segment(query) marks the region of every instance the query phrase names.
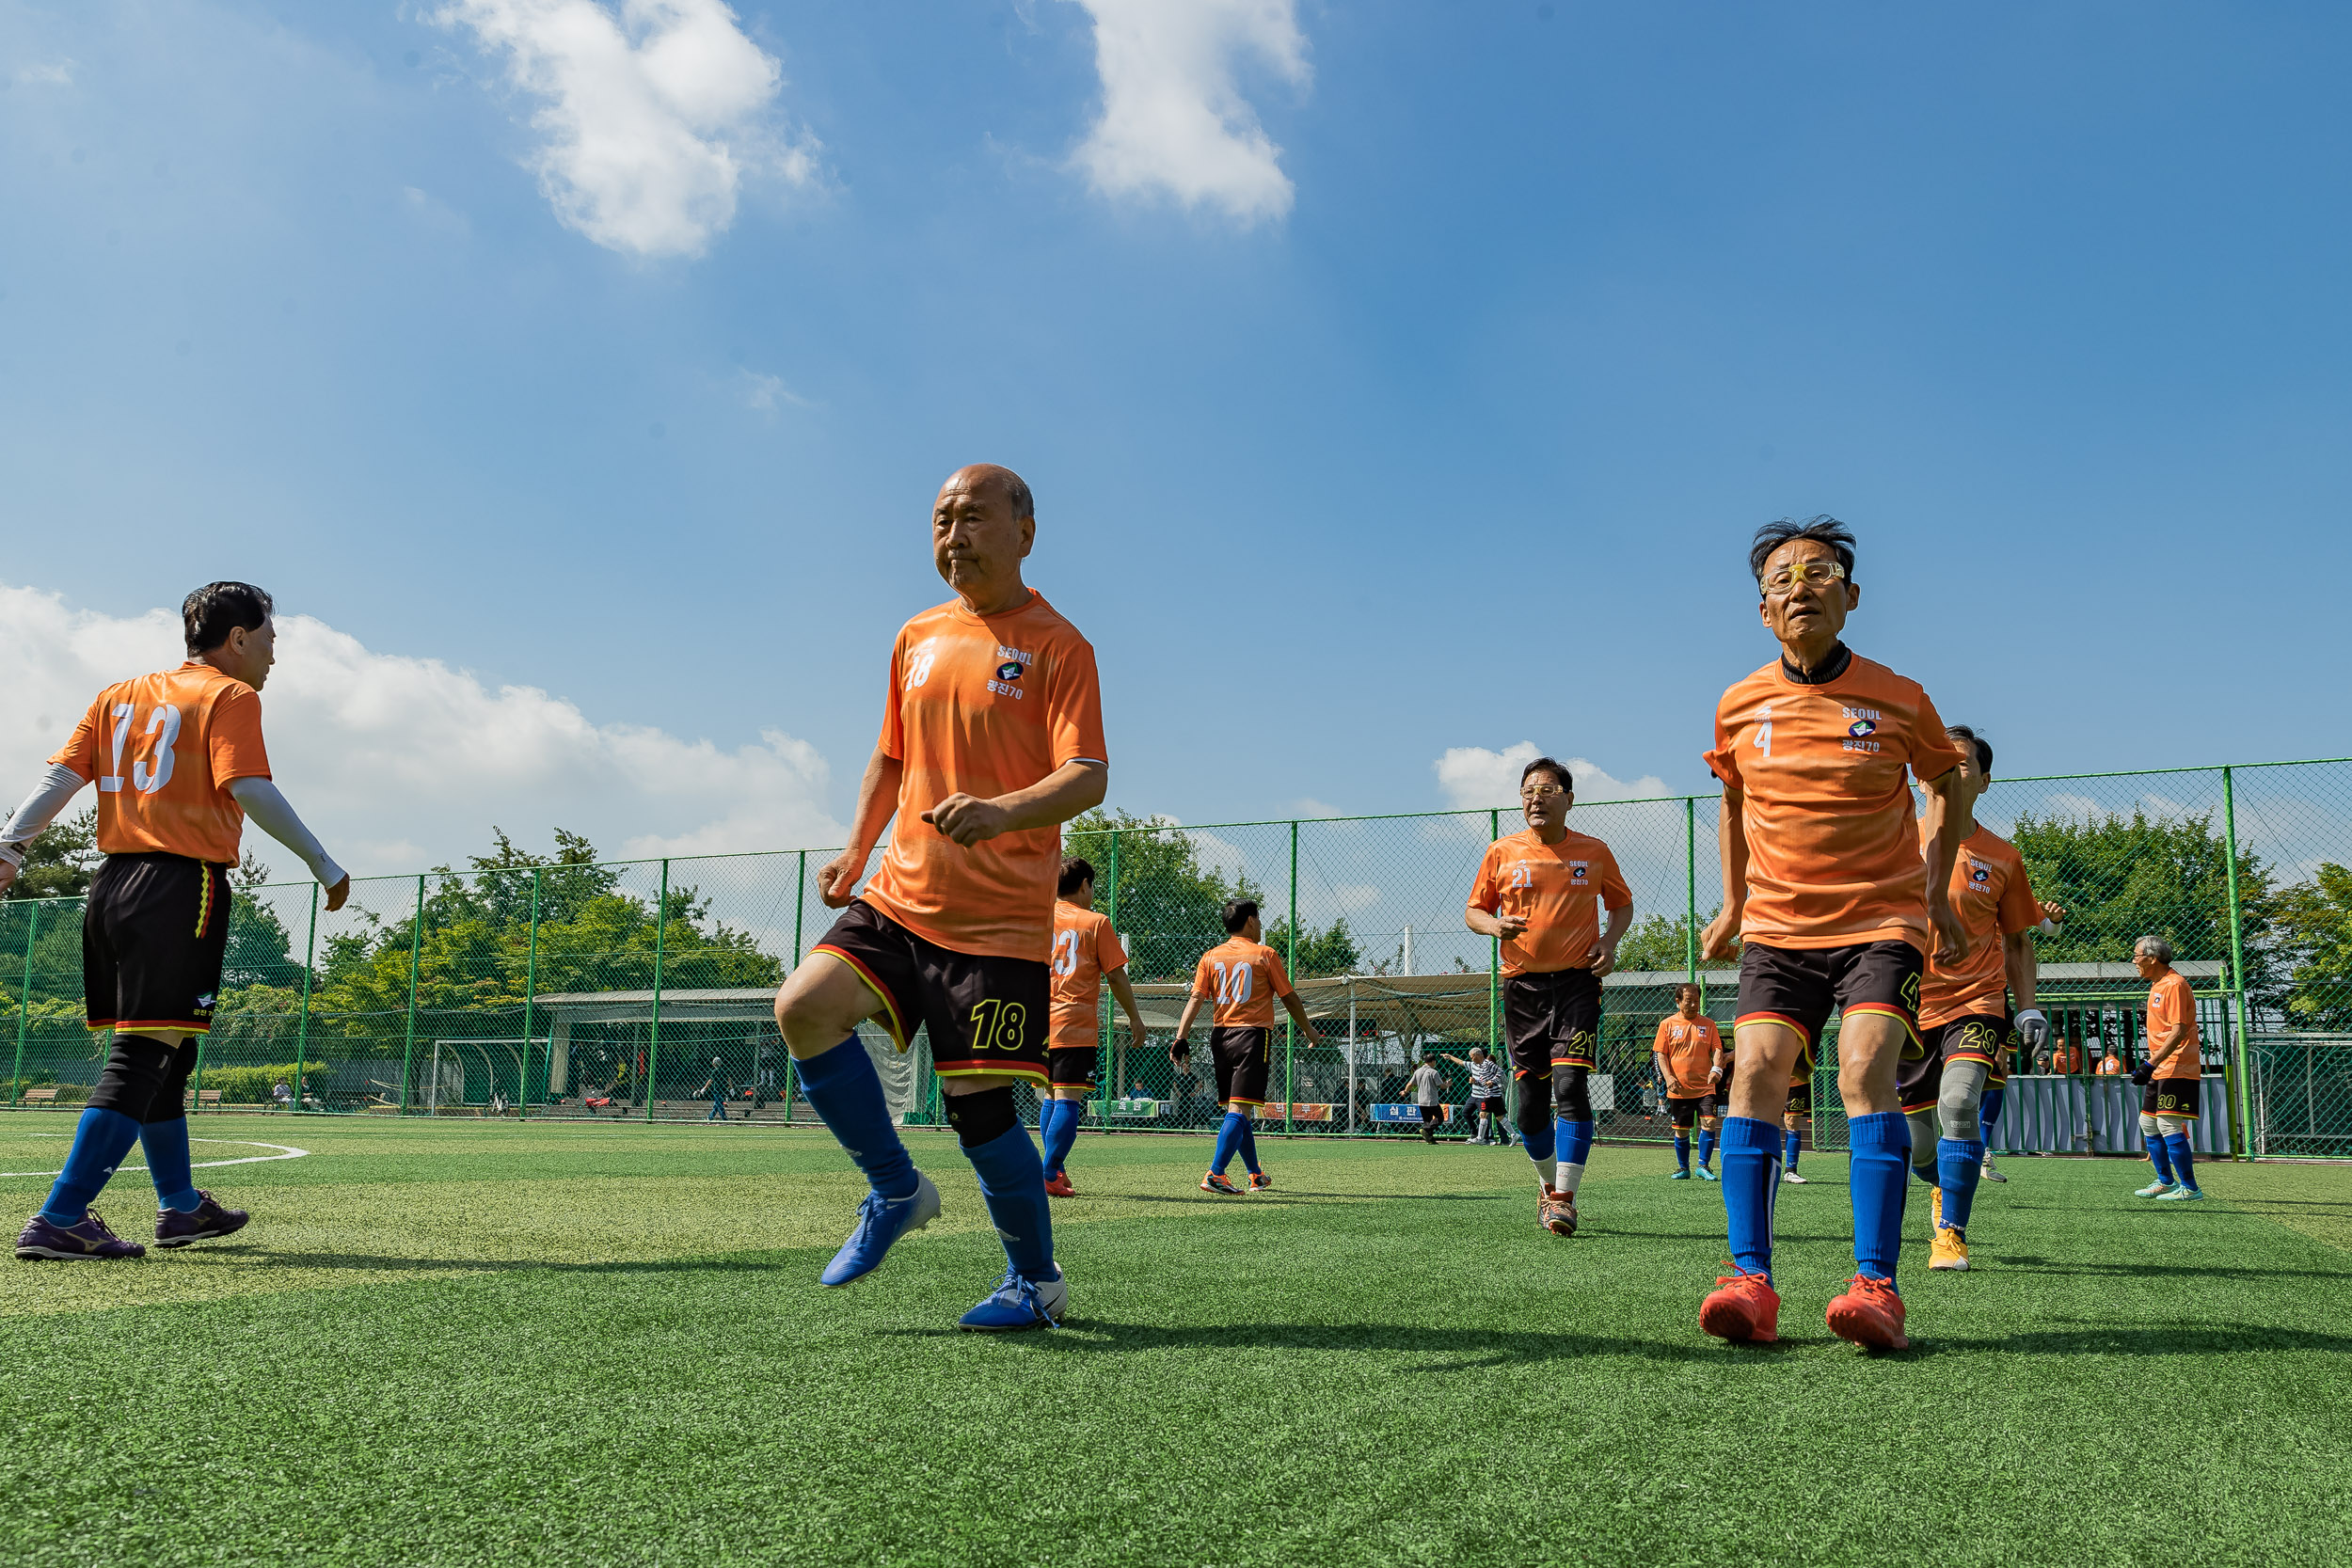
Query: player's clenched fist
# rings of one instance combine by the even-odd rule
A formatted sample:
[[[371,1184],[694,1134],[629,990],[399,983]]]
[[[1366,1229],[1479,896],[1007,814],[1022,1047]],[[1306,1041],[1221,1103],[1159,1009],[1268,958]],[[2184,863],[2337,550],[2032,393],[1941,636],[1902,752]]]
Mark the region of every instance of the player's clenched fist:
[[[994,802],[959,792],[950,795],[921,814],[921,819],[959,845],[966,847],[994,838],[1008,830],[1009,813]]]
[[[821,903],[830,908],[844,908],[851,902],[856,885],[864,872],[866,854],[856,850],[846,850],[818,870],[817,879]]]

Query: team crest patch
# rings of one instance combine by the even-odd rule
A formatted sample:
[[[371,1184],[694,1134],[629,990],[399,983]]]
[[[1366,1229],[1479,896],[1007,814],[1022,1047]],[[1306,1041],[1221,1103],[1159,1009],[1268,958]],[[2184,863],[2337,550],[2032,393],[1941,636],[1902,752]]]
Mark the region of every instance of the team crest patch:
[[[216,1006],[216,997],[212,992],[199,996],[196,1000],[196,1006],[200,1010],[209,1011]]]
[[[1569,862],[1571,883],[1576,884],[1586,883],[1589,879],[1589,863],[1585,862]]]
[[[1866,737],[1873,735],[1877,726],[1874,721],[1866,719],[1854,721],[1849,727],[1849,736],[1855,737]]]
[[[1024,664],[1014,660],[1008,660],[997,666],[996,674],[998,679],[1006,681],[1018,681],[1025,672]]]
[[[1989,882],[1989,867],[1972,863],[1969,868],[1970,882],[1980,887]]]

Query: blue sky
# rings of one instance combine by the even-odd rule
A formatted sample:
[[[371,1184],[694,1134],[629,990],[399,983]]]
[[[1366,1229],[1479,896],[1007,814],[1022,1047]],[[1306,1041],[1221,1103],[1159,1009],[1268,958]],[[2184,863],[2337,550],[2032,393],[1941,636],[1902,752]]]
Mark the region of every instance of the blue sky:
[[[2010,774],[2344,752],[2340,589],[2346,568],[2351,14],[2339,8],[1437,5],[1228,0],[941,0],[919,7],[636,0],[623,50],[691,23],[696,49],[580,67],[501,42],[619,9],[589,0],[336,4],[0,4],[0,472],[15,654],[79,627],[59,692],[155,640],[148,612],[212,576],[248,577],[346,640],[339,681],[434,660],[479,681],[430,721],[511,729],[502,688],[546,691],[620,752],[645,730],[668,739],[598,814],[518,763],[432,827],[373,833],[374,870],[462,851],[484,814],[529,835],[562,820],[661,845],[813,833],[847,816],[898,622],[945,595],[926,554],[928,500],[959,463],[1006,461],[1036,486],[1041,523],[1030,577],[1100,648],[1114,752],[1113,803],[1198,820],[1460,804],[1435,767],[1448,750],[1534,743],[1629,780],[1695,789],[1716,695],[1770,656],[1742,564],[1747,532],[1777,515],[1835,512],[1863,535],[1854,641],[1993,735]],[[794,794],[790,814],[729,813],[665,775],[754,753],[738,788]],[[650,197],[559,154],[575,133],[655,172]],[[367,743],[392,751],[414,691],[392,681]],[[334,790],[389,817],[414,803],[334,772]],[[43,748],[22,734],[0,759],[22,774]],[[689,201],[721,154],[740,179]],[[645,79],[687,104],[665,120]]]

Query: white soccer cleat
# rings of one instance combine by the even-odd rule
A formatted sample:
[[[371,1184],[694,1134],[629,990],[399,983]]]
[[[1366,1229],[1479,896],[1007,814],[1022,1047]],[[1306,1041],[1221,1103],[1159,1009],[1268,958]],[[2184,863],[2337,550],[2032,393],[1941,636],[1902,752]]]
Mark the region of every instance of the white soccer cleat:
[[[1980,1169],[1981,1180],[1998,1183],[2005,1183],[2008,1178],[1997,1169],[1993,1154],[1989,1150],[1982,1159]]]
[[[1810,1179],[1804,1177],[1798,1171],[1794,1169],[1785,1169],[1781,1180],[1784,1183],[1792,1184],[1810,1184]]]

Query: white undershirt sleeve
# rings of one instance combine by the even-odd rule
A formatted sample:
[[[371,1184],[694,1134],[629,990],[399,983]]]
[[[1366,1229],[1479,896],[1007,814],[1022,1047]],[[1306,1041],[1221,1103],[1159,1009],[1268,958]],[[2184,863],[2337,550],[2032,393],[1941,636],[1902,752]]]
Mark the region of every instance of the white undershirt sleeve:
[[[321,885],[331,889],[346,875],[304,825],[290,803],[271,780],[255,775],[232,779],[226,788],[254,823],[302,859]]]
[[[24,847],[45,831],[87,781],[62,764],[51,764],[41,781],[19,806],[0,834],[0,857],[21,867],[24,858]]]

